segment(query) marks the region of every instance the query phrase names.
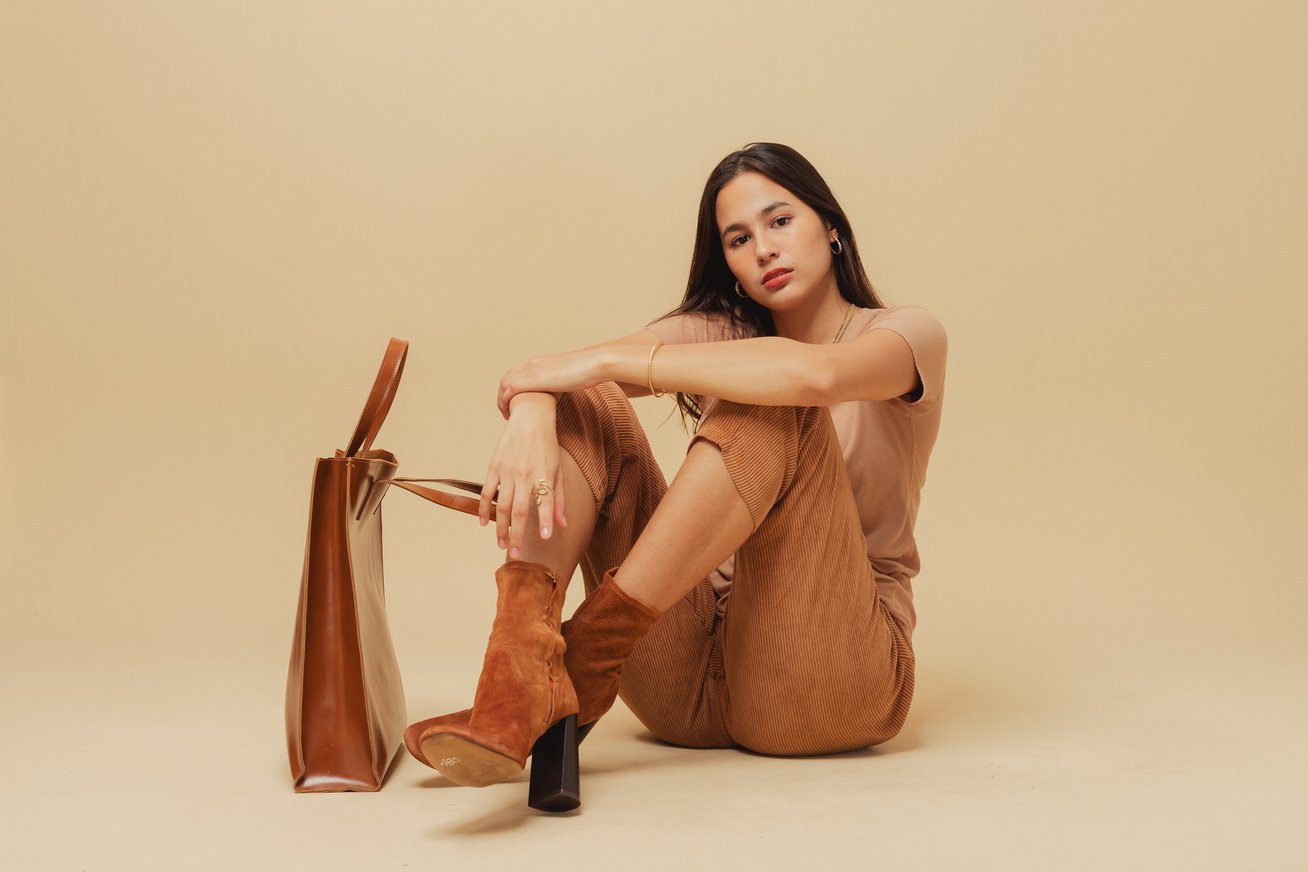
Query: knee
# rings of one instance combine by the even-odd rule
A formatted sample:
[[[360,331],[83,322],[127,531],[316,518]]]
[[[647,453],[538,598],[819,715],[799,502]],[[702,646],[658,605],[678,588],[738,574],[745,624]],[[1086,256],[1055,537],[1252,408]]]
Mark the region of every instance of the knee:
[[[556,406],[559,413],[609,421],[618,420],[636,420],[635,412],[629,399],[616,382],[606,381],[589,387],[564,392],[559,395]]]
[[[606,451],[622,450],[632,442],[640,428],[639,420],[630,401],[616,383],[609,381],[585,388],[561,393],[556,404],[556,429],[561,442],[568,448],[582,441],[603,446]]]
[[[748,508],[755,530],[774,505],[788,492],[797,474],[802,423],[810,409],[797,407],[761,406],[718,400],[711,404],[702,417],[688,447],[688,452],[703,442],[708,442],[717,448],[732,480]]]
[[[629,400],[615,382],[602,382],[591,387],[565,392],[557,399],[555,426],[559,444],[575,461],[586,479],[596,503],[597,511],[615,484],[624,457],[638,450],[643,438],[643,432]]]
[[[762,429],[774,435],[786,435],[796,427],[796,423],[804,409],[799,407],[758,405],[713,398],[709,398],[697,423],[696,432],[731,431],[742,429],[753,430]]]

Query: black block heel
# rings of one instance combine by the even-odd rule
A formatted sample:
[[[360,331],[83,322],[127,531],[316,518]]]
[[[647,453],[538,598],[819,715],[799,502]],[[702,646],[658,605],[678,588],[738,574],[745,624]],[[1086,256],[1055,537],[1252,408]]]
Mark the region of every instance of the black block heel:
[[[573,714],[553,724],[533,745],[531,757],[529,807],[549,812],[570,811],[580,806],[577,715]]]

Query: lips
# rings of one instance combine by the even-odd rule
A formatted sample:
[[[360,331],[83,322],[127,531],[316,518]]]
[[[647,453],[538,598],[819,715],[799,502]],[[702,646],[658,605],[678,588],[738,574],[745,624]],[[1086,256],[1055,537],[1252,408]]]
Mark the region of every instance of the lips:
[[[779,268],[768,272],[763,277],[761,282],[765,284],[772,279],[783,274],[791,272],[791,270],[787,268]]]

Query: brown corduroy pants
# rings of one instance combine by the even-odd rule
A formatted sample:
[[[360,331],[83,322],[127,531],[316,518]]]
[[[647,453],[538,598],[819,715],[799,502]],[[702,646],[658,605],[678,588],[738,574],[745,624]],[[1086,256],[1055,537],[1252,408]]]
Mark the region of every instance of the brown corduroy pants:
[[[700,438],[717,445],[756,529],[737,551],[732,589],[722,617],[707,577],[656,622],[623,667],[619,695],[647,728],[660,739],[687,747],[740,747],[771,755],[809,755],[846,751],[887,741],[898,733],[908,713],[914,686],[914,656],[909,640],[879,601],[857,510],[829,409],[820,407],[759,406],[709,399],[687,451]],[[668,488],[629,399],[613,381],[561,395],[557,406],[558,440],[584,473],[597,507],[596,528],[580,563],[588,595],[600,583],[607,568],[620,567]]]

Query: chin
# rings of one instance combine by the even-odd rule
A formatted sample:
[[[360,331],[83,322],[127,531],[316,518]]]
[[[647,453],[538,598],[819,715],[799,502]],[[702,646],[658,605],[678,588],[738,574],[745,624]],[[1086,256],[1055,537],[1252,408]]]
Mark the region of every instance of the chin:
[[[808,289],[797,289],[789,284],[782,292],[768,299],[767,308],[773,311],[787,311],[805,303],[809,295]]]

